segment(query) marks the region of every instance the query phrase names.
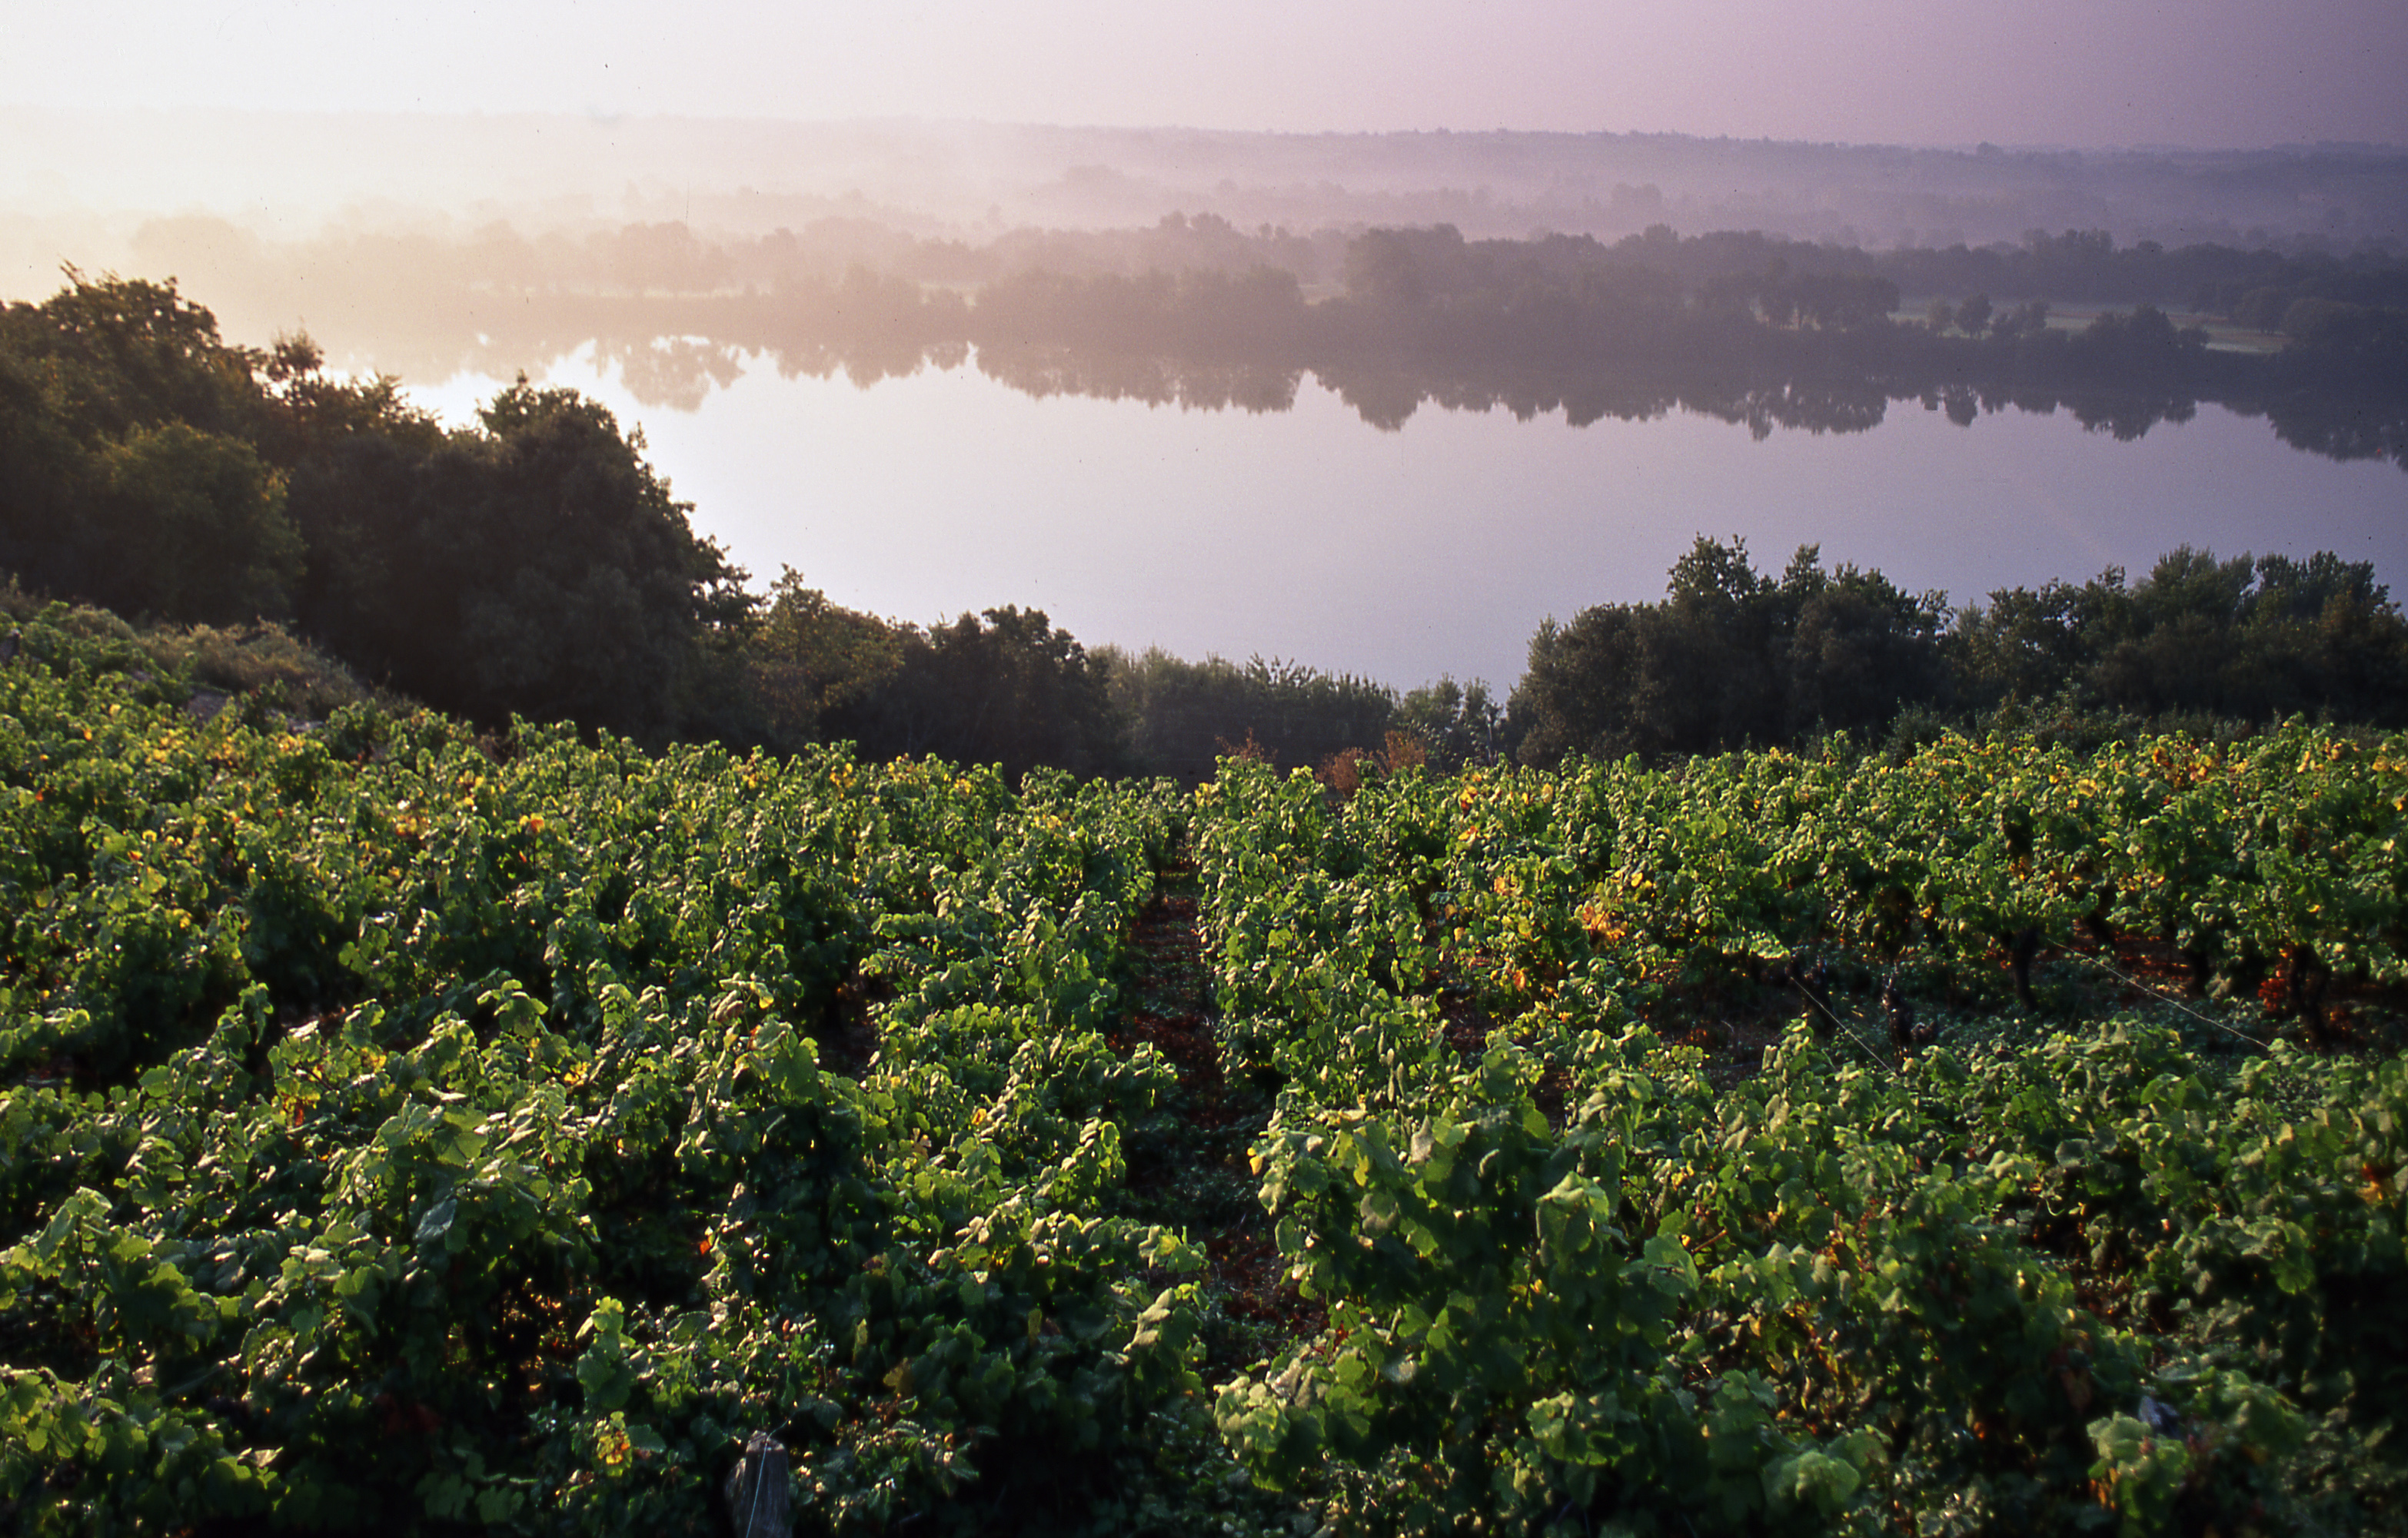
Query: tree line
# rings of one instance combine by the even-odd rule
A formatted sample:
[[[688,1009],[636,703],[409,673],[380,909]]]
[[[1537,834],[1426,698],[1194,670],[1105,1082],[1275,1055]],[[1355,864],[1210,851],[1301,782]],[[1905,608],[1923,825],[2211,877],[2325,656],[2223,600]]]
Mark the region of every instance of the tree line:
[[[1151,224],[1094,230],[1016,228],[979,244],[856,216],[833,216],[752,236],[702,235],[682,221],[636,222],[574,236],[556,232],[531,238],[497,222],[459,240],[421,235],[355,233],[279,247],[211,215],[188,214],[147,222],[135,238],[146,262],[208,261],[218,280],[250,300],[271,303],[301,278],[357,286],[345,299],[374,307],[379,295],[402,295],[420,307],[444,294],[682,296],[800,293],[840,283],[853,271],[945,289],[987,287],[1035,272],[1077,278],[1215,272],[1233,278],[1268,267],[1314,287],[1352,274],[1364,238],[1416,228],[1403,223],[1240,228],[1218,214],[1171,212]],[[1617,239],[1566,234],[1465,242],[1486,260],[1518,252],[1559,277],[1608,268],[1647,268],[1690,288],[1778,269],[1808,276],[1883,278],[1915,295],[1988,293],[1998,298],[2128,306],[2143,303],[2234,317],[2252,296],[2314,297],[2377,307],[2408,308],[2408,266],[2395,243],[2364,244],[2345,252],[2298,243],[2241,246],[2208,240],[2172,248],[2149,238],[2120,245],[2107,229],[2028,230],[2021,240],[1874,248],[1748,230],[1714,230],[1684,236],[1660,221]]]
[[[1983,603],[1952,612],[1942,594],[1903,592],[1877,571],[1823,568],[1816,547],[1802,547],[1777,577],[1756,570],[1742,541],[1701,537],[1672,567],[1666,598],[1656,603],[1599,605],[1540,627],[1507,716],[1516,758],[1547,764],[1569,753],[1657,760],[1749,748],[1797,746],[1841,731],[1866,741],[1898,731],[2003,719],[2101,733],[2166,726],[2210,730],[2297,715],[2389,727],[2408,724],[2408,623],[2368,563],[2320,552],[2301,562],[2279,555],[2225,559],[2185,546],[2164,556],[2137,582],[2115,567],[2088,581],[1996,591]]]
[[[1891,394],[1965,389],[2007,395],[2081,392],[2265,402],[2297,395],[2408,394],[2408,264],[2274,256],[2192,261],[2182,282],[2157,272],[2146,250],[2097,255],[2112,267],[2130,257],[2131,281],[2111,283],[2070,259],[2042,258],[2062,242],[2041,239],[2021,261],[1949,264],[1744,234],[1681,238],[1663,226],[1610,245],[1584,235],[1472,241],[1445,227],[1363,230],[1346,244],[1342,292],[1309,304],[1293,276],[1277,270],[1102,275],[1020,274],[989,285],[962,317],[968,339],[986,352],[1042,347],[1168,355],[1347,375],[1382,367],[1450,375],[1483,369],[1558,376],[1598,372],[1674,381],[1858,381]],[[2172,322],[2163,291],[2187,284],[2202,310],[2288,335],[2288,346],[2272,356],[2211,349],[2205,330]],[[2125,294],[2130,308],[2099,315],[2078,329],[2051,324],[2051,298]],[[1946,294],[1920,324],[1899,314],[1909,293]],[[2090,250],[2090,237],[2069,232],[2062,241]]]
[[[1025,376],[1030,349],[1080,355],[1144,354],[1272,370],[1358,371],[1383,363],[1456,372],[1484,363],[1531,368],[1677,369],[1684,378],[1771,371],[1878,377],[1915,393],[1956,380],[2022,390],[2157,389],[2169,370],[2130,371],[2114,349],[2063,349],[2047,305],[2195,311],[2290,338],[2283,360],[2185,353],[2178,377],[2190,393],[2248,406],[2258,397],[2408,389],[2408,262],[2388,246],[2349,251],[2115,241],[2107,230],[2029,231],[2022,242],[1875,249],[1743,230],[1683,235],[1661,222],[1614,241],[1580,234],[1469,240],[1452,225],[1240,230],[1218,216],[1168,214],[1154,226],[1101,231],[1016,230],[981,247],[845,218],[750,238],[708,239],[679,222],[528,240],[496,225],[466,241],[356,235],[337,244],[278,249],[200,215],[146,226],[141,249],[210,255],[250,308],[273,312],[304,271],[317,289],[335,282],[386,337],[419,336],[449,365],[560,353],[603,336],[637,388],[688,406],[746,350],[767,350],[786,372],[845,368],[862,382],[979,352]],[[1892,320],[1901,299],[1937,296],[1951,306],[1944,345]]]
[[[649,743],[700,738],[780,750],[844,738],[876,758],[919,755],[1092,775],[1162,773],[1200,780],[1229,752],[1348,776],[1366,756],[1386,762],[1549,762],[1569,752],[1667,757],[2040,706],[2099,718],[2264,719],[2284,713],[2399,725],[2408,696],[2408,628],[2368,563],[2172,552],[2138,583],[2113,570],[2086,583],[2000,591],[1963,612],[1804,548],[1777,577],[1756,572],[1743,545],[1699,537],[1658,604],[1602,605],[1540,627],[1511,698],[1449,677],[1410,692],[1288,662],[1089,649],[1040,610],[1004,606],[923,627],[845,608],[790,570],[763,591],[709,538],[606,409],[573,392],[514,384],[484,406],[475,426],[448,430],[406,402],[394,378],[335,379],[306,338],[257,349],[226,343],[210,313],[165,284],[75,275],[55,297],[0,309],[0,568],[31,587],[175,624],[282,621],[377,684],[494,728],[516,717],[573,721]],[[2151,351],[2187,345],[2159,317],[2125,320],[2084,345]],[[1426,281],[1411,249],[1367,256],[1366,290],[1376,292]],[[1215,276],[1195,291],[1235,304],[1245,283]]]

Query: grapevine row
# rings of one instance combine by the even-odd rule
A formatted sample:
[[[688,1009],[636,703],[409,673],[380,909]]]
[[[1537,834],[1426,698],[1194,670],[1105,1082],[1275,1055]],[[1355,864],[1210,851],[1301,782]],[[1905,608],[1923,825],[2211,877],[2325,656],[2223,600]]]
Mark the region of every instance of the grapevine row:
[[[766,1431],[790,1450],[801,1514],[828,1531],[875,1531],[917,1513],[1138,1498],[1163,1480],[1158,1422],[1192,1418],[1196,1250],[1175,1233],[1114,1214],[1125,1146],[1156,1118],[1172,1072],[1151,1049],[1115,1053],[1103,1037],[1120,943],[1183,815],[1172,791],[921,763],[872,767],[833,749],[786,762],[696,748],[659,756],[522,724],[496,753],[441,719],[350,712],[308,733],[186,715],[167,681],[130,670],[56,615],[25,630],[27,655],[0,681],[0,1496],[22,1531],[169,1531],[208,1521],[551,1531],[706,1531],[733,1451]]]
[[[1936,1531],[2329,1521],[2358,1497],[2297,1471],[2368,1460],[2408,1404],[2392,1289],[2407,1272],[2408,1072],[2396,1061],[2312,1057],[2284,1043],[2238,1070],[2193,1059],[2168,1031],[2127,1018],[2025,1047],[1932,1048],[1899,1070],[1824,1047],[1803,1018],[1747,1081],[1718,1087],[1694,1049],[1666,1046],[1633,1013],[1700,968],[1811,949],[1982,960],[2028,925],[2163,926],[2229,959],[2301,947],[2380,979],[2398,969],[2401,755],[2298,728],[2242,750],[2159,741],[2082,759],[2021,744],[1948,742],[1899,766],[1754,755],[1658,775],[1628,764],[1432,779],[1376,776],[1340,806],[1306,780],[1231,762],[1200,799],[1196,833],[1230,1049],[1281,1098],[1254,1158],[1291,1274],[1327,1311],[1328,1328],[1220,1392],[1218,1419],[1255,1476],[1363,1531]]]

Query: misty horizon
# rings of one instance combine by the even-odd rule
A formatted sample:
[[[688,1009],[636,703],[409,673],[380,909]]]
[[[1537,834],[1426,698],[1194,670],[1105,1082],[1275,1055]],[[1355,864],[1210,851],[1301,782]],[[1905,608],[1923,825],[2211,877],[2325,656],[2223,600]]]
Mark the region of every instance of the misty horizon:
[[[2161,9],[2123,0],[2034,0],[1974,13],[1904,0],[1705,0],[1675,9],[1576,0],[1526,0],[1508,12],[1348,0],[1310,7],[1226,0],[1207,15],[1054,0],[998,7],[941,0],[896,11],[701,3],[666,19],[632,0],[494,7],[444,0],[383,14],[339,7],[193,9],[151,0],[101,0],[83,7],[32,7],[11,20],[12,71],[0,103],[101,107],[256,106],[267,81],[277,106],[316,110],[576,114],[607,122],[681,117],[826,121],[900,118],[1300,133],[1422,131],[1668,132],[1813,144],[2253,147],[2325,143],[2408,144],[2408,100],[2396,87],[2408,49],[2408,13],[2382,0],[2332,0],[2310,12],[2271,0],[2202,0],[2170,26]]]
[[[498,228],[530,239],[639,225],[680,225],[705,241],[845,226],[983,247],[1016,234],[1144,230],[1168,218],[1212,217],[1247,235],[1268,230],[1321,239],[1362,228],[1452,224],[1471,237],[1523,237],[1538,230],[1612,240],[1661,223],[1682,234],[1746,230],[1870,249],[2024,242],[2033,231],[2107,230],[2117,241],[2385,249],[2408,239],[2408,152],[2355,147],[2213,152],[1959,150],[1628,134],[1297,134],[650,118],[606,125],[574,116],[317,114],[190,109],[122,113],[0,107],[0,139],[21,151],[0,159],[0,296],[33,300],[50,291],[63,265],[200,283],[210,262],[142,248],[150,228],[206,217],[274,248],[353,235],[471,243]],[[310,289],[297,286],[268,326],[317,325]],[[873,240],[843,258],[884,265]]]
[[[2315,231],[2342,242],[2408,238],[2400,187],[2408,141],[2332,140],[2215,149],[1780,139],[1689,133],[1528,130],[1240,130],[1114,128],[907,118],[595,118],[570,113],[333,113],[260,108],[53,108],[0,103],[0,141],[19,150],[0,165],[0,218],[210,211],[293,237],[298,224],[407,224],[410,218],[509,219],[536,229],[638,215],[752,230],[806,209],[777,209],[780,200],[824,200],[966,230],[1017,223],[1093,227],[1174,212],[1216,212],[1247,225],[1283,214],[1367,224],[1414,224],[1439,209],[1382,202],[1455,196],[1455,213],[1498,223],[1468,235],[1605,230],[1600,219],[1669,219],[1686,232],[1742,228],[1832,236],[1846,223],[1868,247],[1896,243],[1901,231],[1985,241],[2058,226],[2105,226],[2122,238],[2200,238],[2214,230]]]

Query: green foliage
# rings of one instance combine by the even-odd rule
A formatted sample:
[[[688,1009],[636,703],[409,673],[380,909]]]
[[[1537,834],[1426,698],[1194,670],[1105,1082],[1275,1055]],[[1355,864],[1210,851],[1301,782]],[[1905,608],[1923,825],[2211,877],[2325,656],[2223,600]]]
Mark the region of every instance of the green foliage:
[[[2367,564],[2320,552],[2302,562],[2280,556],[2226,560],[2183,546],[2162,558],[2143,580],[2128,587],[2119,568],[2088,582],[1999,591],[1951,618],[1941,594],[1905,595],[1875,572],[1823,572],[1814,547],[1800,549],[1777,583],[1755,571],[1742,546],[1702,538],[1675,566],[1663,603],[1595,606],[1567,622],[1545,621],[1531,641],[1529,668],[1512,698],[1510,729],[1524,762],[1552,763],[1569,752],[1657,759],[1807,742],[1834,730],[1875,737],[1894,725],[2010,718],[1998,712],[2042,708],[2071,713],[2077,728],[2104,737],[2148,726],[2227,721],[2259,725],[2290,714],[2396,727],[2408,691],[2408,624]]]
[[[442,719],[350,713],[317,736],[263,733],[224,714],[207,724],[139,697],[122,657],[37,620],[5,690],[0,770],[11,835],[0,883],[5,1231],[0,1231],[0,1501],[39,1531],[108,1520],[158,1531],[217,1517],[334,1525],[705,1529],[732,1447],[766,1429],[794,1450],[800,1507],[834,1531],[877,1531],[917,1513],[1039,1512],[1099,1499],[1132,1434],[1193,1395],[1194,1252],[1175,1235],[1114,1216],[1125,1145],[1169,1080],[1160,1059],[1104,1046],[1114,952],[1168,838],[1167,792],[1034,778],[1025,792],[936,763],[872,770],[836,751],[785,764],[697,749],[663,758],[522,726],[502,765]]]
[[[2128,587],[2115,568],[2079,587],[2066,583],[1993,592],[1988,605],[1965,610],[1947,640],[1951,664],[1965,700],[1975,705],[2068,697],[2076,706],[2149,717],[2186,711],[2258,721],[2296,712],[2396,727],[2408,681],[2408,626],[2368,564],[2320,552],[2302,563],[2280,555],[2217,562],[2210,552],[2182,547],[2160,560],[2143,580]]]
[[[126,552],[140,552],[126,586],[131,608],[190,621],[228,622],[289,612],[289,597],[301,574],[303,552],[299,534],[284,513],[282,488],[249,444],[173,422],[155,429],[136,429],[97,454],[94,468],[104,491],[104,535]]]
[[[1391,1477],[1351,1515],[1394,1531],[1448,1531],[1469,1526],[1548,1527],[1574,1512],[1640,1531],[1696,1520],[1724,1531],[1759,1524],[1813,1531],[1844,1510],[1861,1483],[1870,1444],[1855,1440],[1817,1449],[1774,1425],[1762,1382],[1739,1374],[1687,1388],[1675,1343],[1680,1317],[1700,1284],[1697,1265],[1675,1237],[1632,1238],[1625,1207],[1625,1162],[1641,1103],[1597,1097],[1558,1133],[1527,1097],[1536,1064],[1502,1047],[1437,1092],[1435,1108],[1416,1116],[1286,1105],[1256,1154],[1265,1197],[1307,1296],[1327,1300],[1328,1331],[1223,1393],[1219,1417],[1257,1478],[1286,1488],[1319,1484],[1330,1461]]]
[[[741,622],[750,605],[718,548],[693,534],[686,513],[605,409],[565,390],[538,391],[522,381],[485,407],[482,430],[427,444],[383,433],[354,434],[305,463],[294,477],[290,502],[313,555],[299,610],[303,624],[357,667],[419,698],[497,724],[515,712],[659,739],[670,733],[710,628]]]
[[[34,370],[55,418],[83,443],[93,448],[139,430],[182,423],[197,432],[239,438],[250,436],[264,404],[252,371],[257,356],[222,342],[210,311],[180,297],[174,285],[107,277],[93,282],[69,267],[66,289],[41,305],[11,304],[5,311],[6,349]]]
[[[804,587],[802,577],[789,566],[773,586],[757,625],[741,650],[749,705],[758,720],[754,728],[768,745],[789,749],[823,738],[825,722],[836,713],[863,705],[893,677],[899,667],[908,631],[873,616],[832,604],[822,591]]]
[[[281,477],[252,446],[269,405],[252,371],[257,356],[220,342],[213,317],[166,286],[111,278],[91,283],[70,269],[68,288],[43,305],[14,304],[0,312],[0,441],[9,449],[0,481],[0,563],[36,583],[172,619],[222,622],[286,613],[304,553],[286,512]]]
[[[1276,764],[1311,767],[1346,749],[1377,748],[1396,722],[1398,702],[1393,691],[1366,678],[1325,674],[1300,664],[1255,657],[1241,664],[1213,655],[1195,663],[1152,648],[1139,656],[1111,650],[1107,674],[1111,699],[1126,719],[1133,751],[1150,770],[1197,784],[1211,777],[1220,756],[1247,748]]]
[[[2361,977],[2399,976],[2401,744],[2370,751],[2296,727],[2231,753],[2171,739],[2096,753],[1949,737],[1899,764],[1770,754],[1690,762],[1679,774],[1581,762],[1560,771],[1374,777],[1340,810],[1306,780],[1232,762],[1198,799],[1205,928],[1235,1064],[1283,1087],[1254,1159],[1283,1259],[1327,1324],[1220,1391],[1219,1419],[1256,1479],[1299,1493],[1340,1531],[2316,1531],[2400,1520],[2389,1437],[2402,1412],[2393,1311],[2408,1194],[2397,1059],[2312,1058],[2283,1044],[2238,1067],[2136,1020],[2018,1048],[1934,1046],[1907,1060],[1826,1002],[1734,1087],[1629,1022],[1622,1005],[1799,951],[1985,968],[2014,931],[2168,922],[2220,957],[2345,953]],[[1490,1025],[1475,1039],[1456,1035],[1465,991]]]
[[[1464,686],[1449,676],[1434,683],[1407,691],[1398,704],[1396,723],[1422,744],[1430,769],[1450,772],[1469,765],[1495,763],[1502,748],[1505,727],[1502,705],[1494,699],[1486,683],[1476,679]]]
[[[1012,779],[1039,765],[1084,775],[1117,772],[1128,766],[1120,721],[1107,694],[1106,669],[1068,633],[1053,626],[1043,611],[1007,606],[923,630],[894,632],[884,657],[864,647],[883,675],[864,688],[839,678],[840,696],[826,712],[824,723],[830,734],[853,739],[873,757],[928,754],[1000,765]]]
[[[1778,583],[1755,572],[1741,540],[1727,545],[1702,536],[1672,569],[1668,599],[1660,605],[1600,606],[1584,611],[1568,623],[1544,622],[1531,642],[1529,666],[1511,703],[1512,724],[1524,762],[1551,762],[1570,751],[1603,757],[1686,755],[1794,742],[1816,732],[1880,730],[1904,705],[1945,701],[1949,687],[1939,647],[1944,607],[1938,594],[1906,595],[1876,572],[1823,571],[1815,547],[1799,549]]]
[[[498,727],[515,712],[662,739],[703,710],[712,643],[743,628],[754,605],[717,547],[693,534],[687,514],[605,409],[568,392],[517,386],[487,405],[480,430],[448,435],[400,399],[394,381],[331,382],[307,338],[284,338],[266,353],[222,343],[212,316],[163,285],[69,274],[69,287],[48,302],[0,311],[0,565],[35,586],[172,621],[216,624],[290,619],[364,674]]]
[[[1894,764],[1846,753],[1476,771],[1370,770],[1342,801],[1306,776],[1231,760],[1202,790],[812,750],[786,762],[518,725],[497,757],[448,719],[353,705],[308,734],[186,713],[125,626],[55,606],[23,613],[24,652],[0,678],[0,1501],[22,1530],[177,1531],[198,1524],[703,1532],[738,1447],[765,1431],[789,1449],[794,1503],[809,1531],[1252,1531],[1297,1518],[1342,1532],[2367,1531],[2401,1519],[2395,1431],[2408,1403],[2396,1298],[2408,1277],[2408,1072],[2397,1058],[2196,1041],[2134,1018],[1999,1046],[1952,1034],[1899,1058],[1832,1000],[1734,1083],[1636,1022],[1633,1008],[1793,951],[1976,976],[2014,929],[2168,928],[2226,971],[2285,955],[2375,980],[2408,976],[2398,846],[2408,750],[2298,725],[2229,748],[2163,738],[2093,751],[1947,736]],[[1192,856],[1228,1079],[1277,1092],[1252,1154],[1265,1226],[1299,1296],[1291,1334],[1204,1382],[1205,1246],[1132,1213],[1130,1156],[1183,1092],[1170,1060],[1127,1031],[1119,981],[1130,925],[1175,854]]]

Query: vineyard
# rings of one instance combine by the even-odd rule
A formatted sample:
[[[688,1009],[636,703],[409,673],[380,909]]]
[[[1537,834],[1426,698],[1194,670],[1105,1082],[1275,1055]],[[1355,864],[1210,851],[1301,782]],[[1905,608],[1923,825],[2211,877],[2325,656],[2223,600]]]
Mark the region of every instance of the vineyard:
[[[64,607],[29,620],[0,688],[0,1524],[23,1532],[741,1532],[779,1468],[801,1532],[1607,1533],[2361,1532],[2408,1525],[2408,746],[2295,725],[2228,745],[2153,738],[2092,753],[1953,736],[1895,762],[1834,750],[1441,776],[1366,769],[1350,795],[1239,759],[1200,790],[905,762],[637,748],[523,723],[505,738],[362,705],[300,723],[254,700],[203,718],[187,683]]]

